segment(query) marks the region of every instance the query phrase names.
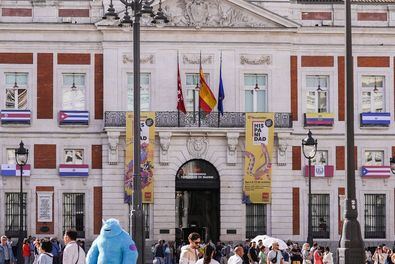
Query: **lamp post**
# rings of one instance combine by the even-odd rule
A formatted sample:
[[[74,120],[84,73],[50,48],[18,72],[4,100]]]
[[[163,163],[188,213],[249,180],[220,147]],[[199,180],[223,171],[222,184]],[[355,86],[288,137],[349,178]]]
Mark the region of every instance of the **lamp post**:
[[[308,197],[308,232],[307,241],[311,247],[313,243],[312,226],[312,204],[311,183],[311,160],[315,157],[317,150],[317,140],[312,137],[312,132],[309,130],[308,134],[306,138],[302,140],[302,146],[303,154],[306,159],[308,159],[308,180],[309,184]]]
[[[120,25],[121,26],[132,26],[133,32],[133,75],[134,79],[133,96],[133,107],[134,115],[133,120],[134,142],[133,153],[134,151],[133,176],[133,183],[134,189],[133,193],[132,226],[132,236],[135,241],[140,256],[137,262],[139,264],[145,263],[144,257],[145,247],[144,216],[142,206],[141,175],[140,167],[141,162],[140,158],[141,154],[140,138],[141,134],[140,127],[141,126],[140,121],[140,20],[142,16],[153,17],[152,23],[159,27],[164,25],[169,22],[162,9],[162,0],[159,1],[158,11],[155,13],[153,10],[153,0],[120,0],[125,7],[125,13]],[[111,0],[110,7],[106,15],[111,17],[117,18]],[[131,10],[131,15],[129,15],[129,10]]]
[[[23,222],[23,172],[23,166],[26,165],[28,158],[28,150],[24,147],[24,143],[21,141],[18,149],[15,149],[15,156],[16,164],[19,166],[20,170],[20,184],[19,205],[19,228],[18,249],[18,263],[23,263],[22,248],[23,241],[24,237]]]
[[[365,259],[364,247],[364,243],[362,239],[360,225],[357,219],[358,215],[356,198],[355,175],[354,144],[354,98],[353,67],[352,44],[351,15],[351,0],[345,0],[345,38],[346,54],[345,58],[346,74],[346,122],[347,158],[347,178],[347,194],[345,202],[345,213],[342,233],[339,245],[338,254],[338,264],[354,264],[364,263]]]

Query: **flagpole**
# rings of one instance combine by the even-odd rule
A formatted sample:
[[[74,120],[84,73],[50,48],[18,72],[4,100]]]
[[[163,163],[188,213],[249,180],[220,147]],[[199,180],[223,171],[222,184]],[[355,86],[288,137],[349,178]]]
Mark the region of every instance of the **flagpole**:
[[[177,49],[177,86],[178,87],[179,69],[179,52]],[[177,107],[178,127],[180,127],[180,111],[178,105]],[[178,88],[177,87],[177,93],[178,92]],[[179,98],[178,99],[179,101]]]
[[[202,126],[201,125],[201,116],[200,118],[201,113],[200,102],[200,90],[199,91],[199,95],[198,112],[198,127]],[[201,90],[202,85],[201,81],[201,77],[200,74],[201,76],[202,64],[202,59],[201,52],[200,50],[200,55],[199,66],[200,64],[199,71],[199,78],[200,88]]]

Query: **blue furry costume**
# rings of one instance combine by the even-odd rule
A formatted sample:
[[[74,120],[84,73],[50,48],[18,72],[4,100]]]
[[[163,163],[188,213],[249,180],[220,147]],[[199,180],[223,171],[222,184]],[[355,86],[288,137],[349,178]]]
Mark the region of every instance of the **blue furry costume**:
[[[88,252],[86,259],[86,264],[136,264],[138,256],[138,252],[134,242],[127,232],[123,230],[119,223],[119,221],[115,219],[109,219],[104,222],[99,235],[94,241],[91,247]]]

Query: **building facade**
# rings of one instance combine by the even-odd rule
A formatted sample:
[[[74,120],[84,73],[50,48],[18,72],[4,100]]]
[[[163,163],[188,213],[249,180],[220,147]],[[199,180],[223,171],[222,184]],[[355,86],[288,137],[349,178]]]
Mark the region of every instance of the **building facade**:
[[[207,238],[224,241],[240,241],[263,233],[284,239],[303,241],[307,238],[307,160],[303,157],[301,142],[310,128],[318,142],[318,151],[312,165],[324,169],[323,177],[314,176],[312,180],[314,238],[335,247],[340,238],[345,187],[345,144],[344,8],[342,2],[310,1],[250,1],[236,0],[200,1],[165,0],[162,5],[171,22],[164,28],[152,27],[147,19],[143,19],[141,38],[141,111],[155,111],[156,131],[155,138],[153,203],[144,205],[147,241],[182,239],[182,231],[204,228]],[[88,242],[93,240],[100,230],[101,220],[113,217],[119,219],[126,230],[130,228],[130,206],[124,203],[124,195],[126,112],[133,109],[133,83],[132,30],[118,26],[119,21],[103,17],[109,3],[105,1],[2,1],[0,18],[1,150],[2,177],[0,183],[0,233],[16,236],[19,226],[19,177],[6,176],[14,171],[14,150],[22,139],[29,149],[28,174],[22,179],[25,196],[25,231],[29,234],[60,237],[66,228],[76,228]],[[389,169],[389,159],[395,155],[394,97],[395,55],[393,24],[395,11],[392,1],[378,2],[374,5],[361,1],[353,5],[353,14],[356,181],[359,220],[366,245],[381,243],[391,245],[395,239],[395,180]],[[272,154],[272,198],[270,204],[242,204],[246,112],[275,112],[275,149]],[[217,96],[221,61],[225,95],[223,117],[213,113],[203,117],[199,126],[196,112],[199,63],[203,67],[208,84]],[[189,184],[178,177],[182,171],[197,167],[212,175],[211,180],[203,180]],[[177,116],[177,65],[178,61],[187,111]],[[122,18],[123,12],[120,3],[113,3]]]

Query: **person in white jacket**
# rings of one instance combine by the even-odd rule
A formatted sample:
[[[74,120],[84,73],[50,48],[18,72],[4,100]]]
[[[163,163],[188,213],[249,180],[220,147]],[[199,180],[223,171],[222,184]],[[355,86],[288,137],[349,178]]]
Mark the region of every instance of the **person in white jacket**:
[[[85,264],[85,253],[83,249],[78,245],[76,241],[77,237],[77,232],[73,230],[69,230],[65,232],[64,239],[66,246],[63,252],[63,264]]]
[[[326,247],[325,250],[323,258],[323,263],[326,264],[331,264],[335,263],[333,261],[333,253],[331,253],[329,247]]]

